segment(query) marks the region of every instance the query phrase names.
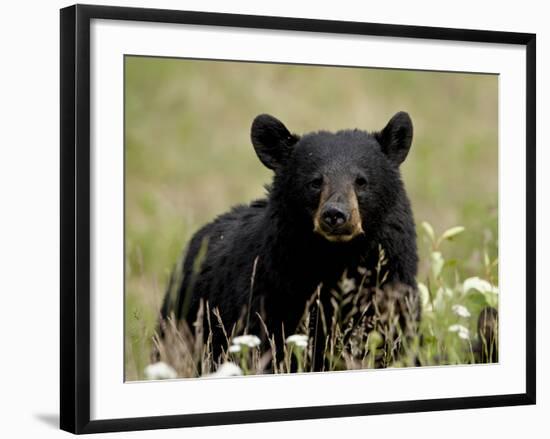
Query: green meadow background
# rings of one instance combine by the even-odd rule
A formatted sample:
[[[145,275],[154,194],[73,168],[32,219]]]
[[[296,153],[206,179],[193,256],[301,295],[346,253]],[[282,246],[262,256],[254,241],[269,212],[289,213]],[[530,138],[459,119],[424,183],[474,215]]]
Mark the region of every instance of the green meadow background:
[[[125,294],[126,380],[140,379],[144,367],[149,361],[150,343],[169,274],[189,239],[198,228],[236,203],[245,203],[264,194],[263,185],[270,181],[271,173],[257,159],[249,139],[250,124],[257,114],[268,113],[277,117],[292,131],[299,134],[319,129],[336,130],[344,128],[381,129],[396,111],[408,111],[414,123],[413,147],[401,168],[418,227],[421,264],[418,279],[423,282],[428,275],[429,246],[420,227],[422,221],[430,222],[438,234],[453,226],[464,226],[465,230],[456,241],[443,244],[446,259],[462,277],[480,275],[484,250],[494,260],[498,253],[497,215],[498,199],[498,77],[494,75],[356,68],[350,68],[173,59],[126,56],[125,61],[125,236],[126,265]]]

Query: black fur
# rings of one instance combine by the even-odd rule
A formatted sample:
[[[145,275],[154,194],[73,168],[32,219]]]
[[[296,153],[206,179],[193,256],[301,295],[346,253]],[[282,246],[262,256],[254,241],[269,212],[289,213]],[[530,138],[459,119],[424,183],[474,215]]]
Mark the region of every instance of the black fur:
[[[259,334],[261,327],[255,312],[264,312],[267,325],[280,342],[282,324],[287,335],[293,333],[304,311],[305,303],[322,283],[326,302],[326,290],[335,286],[345,269],[349,275],[356,275],[358,267],[374,268],[378,260],[380,245],[384,250],[388,263],[385,267],[388,273],[385,283],[401,283],[416,291],[417,255],[415,227],[409,201],[400,174],[399,165],[405,158],[412,142],[412,124],[407,113],[397,113],[382,131],[373,133],[357,130],[345,130],[334,133],[320,131],[299,137],[290,133],[279,120],[267,115],[259,115],[252,124],[251,139],[260,160],[275,173],[266,198],[235,207],[200,229],[193,237],[188,247],[181,273],[174,273],[161,313],[164,319],[173,311],[177,318],[194,322],[200,298],[207,299],[211,308],[218,307],[227,331],[244,313],[251,299],[249,333]],[[313,219],[318,209],[321,195],[318,179],[330,181],[333,192],[351,183],[356,195],[364,233],[346,242],[332,242],[314,231]],[[196,262],[202,245],[206,251],[201,261]],[[257,264],[251,295],[251,279],[256,258]],[[216,342],[224,343],[218,333]]]

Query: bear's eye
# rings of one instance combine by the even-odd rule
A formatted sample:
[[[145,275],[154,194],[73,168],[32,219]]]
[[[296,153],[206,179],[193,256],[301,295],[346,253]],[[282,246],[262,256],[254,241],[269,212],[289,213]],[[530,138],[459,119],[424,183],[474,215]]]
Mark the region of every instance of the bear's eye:
[[[363,177],[359,176],[361,177],[357,177],[355,181],[356,186],[360,188],[364,188],[366,186],[367,182],[367,180]]]
[[[310,181],[309,184],[310,187],[315,190],[319,190],[322,186],[323,182],[323,178],[322,180],[321,176]]]

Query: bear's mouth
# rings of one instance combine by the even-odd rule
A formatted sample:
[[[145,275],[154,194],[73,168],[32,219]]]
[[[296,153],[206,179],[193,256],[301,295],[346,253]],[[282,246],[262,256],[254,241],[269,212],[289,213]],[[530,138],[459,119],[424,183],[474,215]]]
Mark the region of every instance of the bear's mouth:
[[[348,223],[343,226],[339,228],[330,228],[324,227],[323,223],[318,221],[314,221],[314,232],[318,234],[327,240],[331,242],[348,242],[352,240],[358,236],[364,233],[364,232],[361,226],[358,227],[353,224]]]
[[[324,238],[331,242],[348,242],[355,238],[358,235],[354,234],[321,234]]]

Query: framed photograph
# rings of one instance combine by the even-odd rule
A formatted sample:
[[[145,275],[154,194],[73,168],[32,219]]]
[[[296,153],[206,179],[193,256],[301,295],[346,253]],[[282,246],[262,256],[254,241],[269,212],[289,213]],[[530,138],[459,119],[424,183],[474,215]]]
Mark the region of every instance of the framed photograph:
[[[61,428],[74,433],[85,433],[535,404],[535,34],[197,12],[79,5],[61,9]]]

